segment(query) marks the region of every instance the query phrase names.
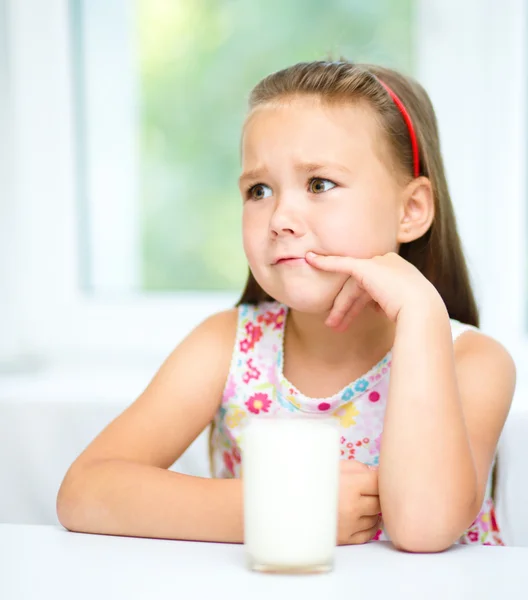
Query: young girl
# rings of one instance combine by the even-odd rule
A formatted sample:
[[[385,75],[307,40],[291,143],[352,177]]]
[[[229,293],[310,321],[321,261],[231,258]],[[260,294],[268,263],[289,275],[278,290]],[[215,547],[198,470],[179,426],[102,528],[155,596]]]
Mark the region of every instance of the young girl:
[[[499,343],[478,331],[478,314],[458,236],[442,160],[435,115],[426,91],[416,82],[390,69],[346,62],[301,63],[268,76],[254,88],[242,136],[243,241],[251,273],[238,308],[213,315],[195,329],[171,354],[140,398],[102,432],[71,466],[58,493],[59,521],[70,530],[110,534],[230,542],[243,542],[240,432],[249,414],[330,415],[338,421],[341,432],[341,469],[338,543],[349,544],[390,538],[399,549],[430,552],[443,550],[456,542],[502,544],[491,495],[491,474],[497,443],[512,400],[515,372],[511,357]],[[210,422],[214,479],[203,479],[167,470]]]

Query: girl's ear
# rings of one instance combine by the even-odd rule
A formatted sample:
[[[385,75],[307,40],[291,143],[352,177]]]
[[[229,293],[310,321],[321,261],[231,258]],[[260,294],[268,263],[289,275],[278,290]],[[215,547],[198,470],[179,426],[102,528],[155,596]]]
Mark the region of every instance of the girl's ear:
[[[398,243],[407,243],[416,240],[426,233],[433,221],[435,212],[433,192],[431,183],[429,179],[425,177],[419,177],[411,182],[406,188],[403,193],[403,198],[399,230],[397,239]]]

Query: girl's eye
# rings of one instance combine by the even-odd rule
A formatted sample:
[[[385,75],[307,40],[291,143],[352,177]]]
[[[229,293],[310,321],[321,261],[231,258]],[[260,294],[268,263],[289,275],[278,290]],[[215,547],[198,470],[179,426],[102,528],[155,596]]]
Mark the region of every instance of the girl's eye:
[[[311,193],[317,194],[328,191],[337,185],[331,181],[326,179],[316,178],[312,178],[309,183],[309,189]]]
[[[248,190],[248,198],[255,200],[260,200],[268,197],[272,195],[272,191],[270,187],[263,184],[257,184],[253,186]]]

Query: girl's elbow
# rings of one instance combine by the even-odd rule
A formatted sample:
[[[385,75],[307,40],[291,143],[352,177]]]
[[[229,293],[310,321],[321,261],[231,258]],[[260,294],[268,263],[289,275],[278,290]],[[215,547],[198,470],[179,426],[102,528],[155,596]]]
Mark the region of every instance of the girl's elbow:
[[[56,512],[59,523],[66,529],[70,531],[85,531],[85,526],[84,520],[86,501],[88,496],[87,491],[82,484],[82,478],[74,477],[70,471],[65,477],[58,491],[56,499]]]
[[[59,523],[66,529],[72,531],[79,531],[79,525],[77,516],[78,512],[79,500],[69,487],[63,482],[56,499],[56,512]]]
[[[392,538],[393,546],[398,550],[411,553],[437,553],[442,552],[450,548],[456,541],[452,536],[444,536],[440,534],[429,534],[425,532],[420,535],[412,535],[408,533],[400,534]]]
[[[459,539],[462,534],[459,530],[459,527],[448,526],[449,520],[441,520],[431,519],[430,514],[422,521],[410,515],[408,519],[400,519],[398,523],[392,527],[387,523],[387,530],[391,540],[396,549],[406,552],[415,553],[437,553],[442,552],[450,548]]]
[[[425,504],[419,507],[409,505],[406,509],[390,515],[391,520],[385,523],[387,531],[395,547],[400,550],[415,553],[436,553],[445,551],[458,541],[477,516],[478,512],[477,503],[474,499],[458,502],[458,510],[440,505],[433,507],[429,506],[429,510],[423,510]]]

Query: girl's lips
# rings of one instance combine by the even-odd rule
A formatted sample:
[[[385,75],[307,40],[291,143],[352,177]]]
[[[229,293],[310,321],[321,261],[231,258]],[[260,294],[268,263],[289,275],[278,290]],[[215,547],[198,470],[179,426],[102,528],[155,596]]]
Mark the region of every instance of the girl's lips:
[[[294,265],[307,264],[306,258],[302,257],[291,257],[289,258],[283,258],[278,260],[275,264],[278,265]]]

